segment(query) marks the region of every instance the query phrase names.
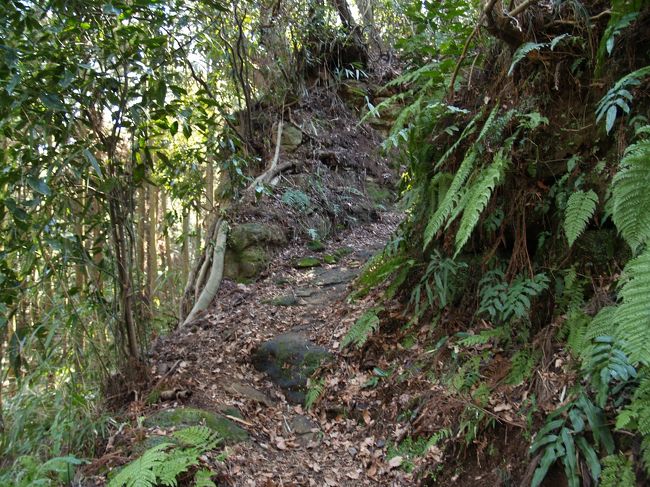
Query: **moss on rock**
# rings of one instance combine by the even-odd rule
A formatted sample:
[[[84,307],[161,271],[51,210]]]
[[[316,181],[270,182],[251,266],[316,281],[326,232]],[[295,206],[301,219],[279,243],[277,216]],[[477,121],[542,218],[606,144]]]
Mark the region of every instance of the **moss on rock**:
[[[144,427],[174,428],[178,429],[193,426],[204,425],[214,430],[225,443],[234,443],[245,441],[248,437],[247,432],[228,419],[209,411],[195,408],[189,408],[183,407],[181,408],[169,409],[161,410],[144,420]]]
[[[267,373],[274,382],[283,389],[288,400],[294,403],[300,403],[304,402],[307,380],[323,362],[331,356],[327,350],[316,345],[297,333],[290,332],[278,336],[260,345],[254,353],[252,359],[253,365],[257,370]]]

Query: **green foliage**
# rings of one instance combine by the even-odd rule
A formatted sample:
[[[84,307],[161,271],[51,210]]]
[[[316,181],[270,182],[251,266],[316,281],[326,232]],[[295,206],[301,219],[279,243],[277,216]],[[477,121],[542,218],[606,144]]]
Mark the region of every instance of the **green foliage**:
[[[621,453],[610,455],[602,459],[602,469],[599,486],[603,487],[636,487],[636,478],[631,461],[628,457]]]
[[[305,396],[305,406],[306,410],[311,410],[320,398],[323,393],[325,389],[325,381],[323,377],[318,379],[309,379],[308,387],[307,392]]]
[[[371,334],[378,329],[380,322],[378,315],[383,309],[382,307],[374,307],[364,313],[352,326],[341,342],[340,348],[343,349],[349,345],[353,345],[360,349],[365,343]]]
[[[480,305],[477,313],[487,315],[495,323],[508,323],[512,318],[521,319],[527,317],[532,304],[531,299],[538,296],[548,288],[549,279],[543,272],[530,278],[522,275],[517,277],[509,284],[505,282],[503,273],[499,270],[487,272],[479,284]]]
[[[605,127],[608,134],[611,131],[618,116],[621,111],[627,114],[630,114],[630,104],[634,98],[630,90],[632,87],[641,85],[643,79],[650,75],[650,66],[646,66],[627,75],[618,80],[614,85],[599,102],[596,110],[597,122],[604,118],[605,120]]]
[[[511,65],[508,72],[508,76],[512,75],[517,64],[521,61],[526,58],[528,54],[534,51],[539,51],[542,49],[549,48],[552,52],[558,44],[563,40],[571,37],[570,35],[565,33],[555,37],[550,42],[544,43],[527,42],[523,44],[515,51]]]
[[[454,259],[443,257],[438,250],[434,250],[430,257],[428,265],[419,282],[412,290],[409,304],[414,310],[414,320],[419,319],[427,309],[442,309],[449,305],[453,296],[457,291],[456,287],[460,284],[455,278],[460,270],[468,266],[464,263],[456,263]],[[423,294],[426,298],[427,306],[421,306]]]
[[[650,366],[650,328],[646,325],[650,320],[650,307],[647,300],[650,295],[650,246],[642,254],[628,262],[624,269],[619,295],[622,302],[617,306],[612,319],[616,326],[616,332],[614,336],[620,341],[622,348],[629,357],[632,364],[639,363]]]
[[[568,200],[565,212],[564,229],[569,245],[572,246],[575,241],[585,229],[589,221],[595,212],[598,199],[597,195],[593,190],[586,191],[579,190],[572,193]]]
[[[180,474],[187,471],[191,467],[199,464],[199,457],[206,452],[214,449],[220,442],[218,435],[211,428],[200,426],[193,426],[173,433],[172,438],[173,442],[168,442],[157,445],[144,452],[139,458],[122,468],[109,482],[108,487],[146,487],[160,485],[173,487],[177,486],[177,479]],[[201,470],[198,480],[204,485],[210,485],[210,476]]]
[[[387,447],[386,457],[388,461],[396,457],[401,457],[403,461],[400,466],[401,469],[408,473],[412,472],[415,468],[414,459],[425,456],[431,448],[435,447],[442,441],[452,436],[450,429],[442,429],[428,438],[423,437],[415,438],[408,436],[398,444],[390,442]]]
[[[477,180],[467,191],[464,205],[458,204],[458,207],[464,206],[463,211],[463,215],[456,236],[456,255],[460,252],[467,241],[479,220],[480,216],[487,205],[495,188],[502,180],[506,169],[511,160],[504,153],[502,148],[495,156],[493,162],[489,167],[482,171]]]
[[[630,247],[636,252],[642,244],[650,238],[650,214],[647,210],[650,206],[650,194],[647,190],[650,180],[650,138],[644,138],[636,143],[629,146],[626,150],[618,171],[612,182],[612,218],[617,228]]]
[[[597,61],[597,69],[596,71],[599,75],[606,62],[606,54],[611,55],[615,46],[616,38],[621,32],[634,23],[642,9],[649,4],[646,0],[611,0],[611,11],[608,24],[601,38],[596,59]]]
[[[44,462],[35,456],[25,455],[17,458],[12,470],[5,475],[0,475],[0,485],[11,485],[17,487],[30,487],[40,485],[44,486],[70,484],[74,476],[74,468],[85,462],[73,456],[59,457],[52,458]]]
[[[361,274],[357,279],[355,283],[357,290],[351,296],[352,299],[364,296],[372,289],[387,281],[397,273],[398,281],[402,275],[401,283],[407,274],[409,270],[413,265],[415,261],[406,257],[396,249],[393,251],[387,247],[384,252],[374,255],[365,265]]]
[[[592,403],[584,394],[580,394],[575,400],[559,408],[549,415],[543,428],[538,431],[530,448],[530,454],[543,453],[539,465],[535,471],[531,483],[531,487],[538,487],[544,479],[550,467],[557,461],[562,461],[569,487],[578,487],[580,483],[580,476],[579,459],[583,459],[593,480],[597,483],[601,472],[601,467],[597,453],[601,445],[611,455],[614,450],[614,442],[612,436],[605,423],[603,410]],[[587,434],[590,430],[593,440],[593,444]]]
[[[624,384],[637,376],[636,370],[630,363],[628,358],[612,337],[602,336],[595,339],[593,346],[587,348],[583,353],[583,357],[582,368],[585,375],[590,378],[590,382],[596,393],[596,403],[602,408],[604,408],[608,397],[612,394],[610,381],[616,381]]]
[[[311,201],[308,195],[303,192],[299,190],[293,189],[286,189],[282,196],[282,202],[303,212],[308,210],[311,206]]]
[[[542,354],[537,350],[532,350],[527,348],[518,351],[512,356],[511,363],[511,368],[505,380],[505,384],[516,386],[521,384],[530,378],[539,359]]]

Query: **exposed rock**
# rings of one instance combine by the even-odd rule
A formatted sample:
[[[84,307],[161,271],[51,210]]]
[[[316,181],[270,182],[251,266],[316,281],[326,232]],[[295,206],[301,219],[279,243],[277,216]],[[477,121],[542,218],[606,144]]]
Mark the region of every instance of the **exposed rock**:
[[[289,421],[288,426],[290,430],[287,432],[294,434],[301,445],[305,446],[309,444],[317,442],[320,434],[320,429],[318,423],[317,423],[308,417],[303,415],[299,415],[294,417]]]
[[[252,358],[252,363],[257,370],[266,373],[283,391],[286,397],[290,402],[298,404],[304,402],[307,380],[320,365],[325,360],[331,356],[327,350],[314,344],[298,333],[290,332],[277,336],[259,346],[254,352]]]
[[[225,259],[224,276],[239,281],[254,278],[267,267],[272,255],[272,249],[285,244],[287,240],[283,231],[279,226],[261,223],[245,223],[234,227],[230,234]]]
[[[238,395],[255,402],[262,404],[266,406],[271,406],[275,403],[269,397],[260,391],[251,386],[237,382],[233,382],[226,386],[226,390],[233,393],[233,394]]]
[[[294,294],[289,294],[281,296],[265,301],[269,304],[277,306],[295,306],[300,304],[298,300]]]
[[[359,273],[359,269],[354,269],[343,267],[339,267],[326,270],[319,274],[314,283],[315,284],[322,287],[345,283],[352,281]]]
[[[299,259],[294,263],[294,267],[299,268],[308,268],[317,267],[321,265],[321,261],[317,258],[313,257],[305,257],[300,259]]]
[[[291,125],[285,124],[282,131],[281,140],[281,146],[285,151],[290,152],[296,150],[298,146],[302,143],[303,136],[301,130],[296,127]]]
[[[215,431],[224,442],[231,444],[243,441],[248,438],[247,432],[231,421],[224,417],[209,411],[195,408],[176,408],[161,410],[145,419],[143,423],[145,427],[172,428],[183,428],[193,426],[203,425],[208,427]]]

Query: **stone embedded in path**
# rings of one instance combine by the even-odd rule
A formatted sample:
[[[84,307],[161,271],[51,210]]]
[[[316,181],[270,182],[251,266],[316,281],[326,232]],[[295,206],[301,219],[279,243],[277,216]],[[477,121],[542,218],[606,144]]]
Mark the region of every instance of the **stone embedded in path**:
[[[228,419],[222,416],[209,411],[195,408],[181,407],[182,408],[167,409],[161,410],[146,418],[143,423],[145,427],[172,428],[178,429],[187,427],[203,425],[208,427],[217,433],[227,444],[231,444],[243,441],[248,438],[247,432]]]
[[[318,286],[322,286],[322,287],[345,283],[352,281],[359,273],[359,269],[354,269],[343,267],[336,267],[331,269],[326,270],[319,274],[314,282]]]
[[[225,387],[226,390],[234,394],[264,405],[267,406],[272,406],[274,403],[270,398],[260,391],[251,386],[237,382],[232,382]]]
[[[281,387],[288,401],[299,405],[304,402],[308,379],[321,364],[325,360],[332,356],[326,349],[311,342],[302,335],[294,332],[289,332],[277,336],[259,346],[253,353],[252,362],[256,370],[266,373],[274,383]]]

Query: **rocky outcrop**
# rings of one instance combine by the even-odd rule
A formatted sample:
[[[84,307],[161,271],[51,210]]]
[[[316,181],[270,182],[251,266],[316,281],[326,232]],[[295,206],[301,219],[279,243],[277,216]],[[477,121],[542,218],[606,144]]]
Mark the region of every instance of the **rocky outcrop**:
[[[266,373],[283,391],[288,401],[299,405],[304,402],[308,379],[323,362],[328,359],[331,355],[327,350],[311,342],[299,333],[289,332],[277,336],[259,346],[252,355],[252,363],[257,370]]]
[[[283,230],[277,225],[253,222],[237,225],[231,230],[226,251],[224,273],[225,277],[238,281],[242,281],[256,277],[265,269],[272,257],[273,250],[288,243]]]

